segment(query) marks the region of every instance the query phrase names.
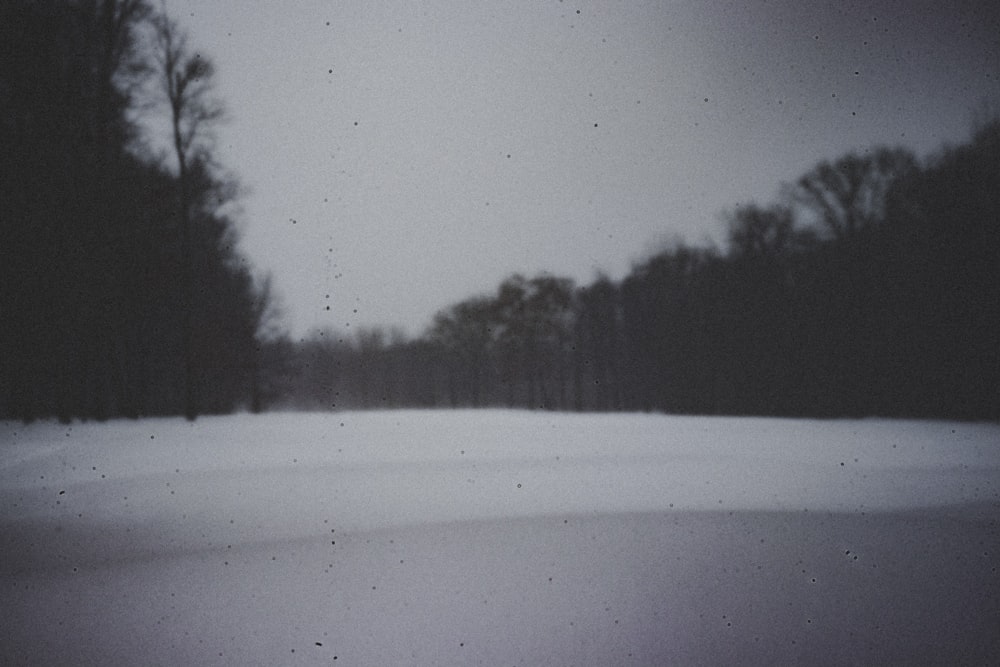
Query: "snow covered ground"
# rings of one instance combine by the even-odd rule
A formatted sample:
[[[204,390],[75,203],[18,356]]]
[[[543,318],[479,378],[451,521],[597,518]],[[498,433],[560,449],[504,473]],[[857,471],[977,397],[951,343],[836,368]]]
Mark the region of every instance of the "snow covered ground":
[[[1000,425],[876,420],[830,421],[473,411],[404,411],[219,417],[62,425],[0,423],[0,663],[15,665],[384,665],[997,664],[1000,649]]]

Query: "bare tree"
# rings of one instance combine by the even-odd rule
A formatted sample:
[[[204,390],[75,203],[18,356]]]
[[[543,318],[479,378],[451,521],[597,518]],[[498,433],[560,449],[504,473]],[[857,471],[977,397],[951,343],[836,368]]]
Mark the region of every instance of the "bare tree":
[[[214,96],[214,81],[215,67],[210,59],[190,49],[187,34],[176,22],[163,12],[154,16],[152,21],[156,43],[155,58],[158,70],[161,98],[169,105],[171,128],[171,137],[178,164],[179,174],[185,175],[193,159],[198,158],[204,159],[211,140],[210,126],[223,118],[224,112],[222,105]]]
[[[211,137],[211,125],[223,117],[222,105],[213,97],[213,77],[215,69],[212,61],[189,48],[187,33],[162,11],[152,19],[159,90],[159,98],[168,105],[172,144],[177,161],[178,177],[178,197],[182,274],[185,298],[182,323],[185,388],[184,413],[189,420],[195,419],[199,411],[198,398],[196,394],[193,326],[194,288],[192,210],[196,197],[193,190],[192,167],[196,161],[202,166],[208,164],[207,151]]]
[[[836,240],[853,240],[864,230],[872,227],[884,218],[887,195],[893,184],[916,168],[917,162],[913,155],[904,149],[880,147],[864,155],[848,154],[833,162],[823,161],[799,179],[790,190],[791,199],[816,216],[818,222],[828,230]]]
[[[789,208],[781,206],[762,208],[754,204],[739,206],[728,218],[728,233],[731,251],[742,257],[767,258],[771,259],[785,254],[791,250],[796,240],[793,215]]]

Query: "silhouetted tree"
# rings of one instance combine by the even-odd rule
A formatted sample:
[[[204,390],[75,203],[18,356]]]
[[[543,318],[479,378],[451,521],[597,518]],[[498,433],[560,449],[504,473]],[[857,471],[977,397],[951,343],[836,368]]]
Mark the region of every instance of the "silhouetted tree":
[[[572,319],[572,281],[542,274],[530,280],[520,275],[513,275],[502,282],[494,300],[496,344],[502,381],[506,388],[507,404],[511,406],[519,403],[531,408],[542,407],[556,408],[567,406],[570,371],[569,343],[573,328]]]
[[[909,415],[1000,420],[1000,283],[1000,116],[981,117],[968,143],[941,151],[922,169],[901,182],[893,194],[887,230],[894,242],[886,273],[890,344],[887,375],[892,378],[896,411]]]
[[[277,381],[271,374],[279,372],[278,357],[269,355],[269,348],[276,350],[275,342],[284,339],[285,335],[280,323],[281,310],[277,303],[272,286],[272,276],[268,273],[252,290],[253,297],[248,312],[254,345],[250,360],[251,391],[250,408],[253,413],[261,413],[269,401],[274,400],[274,387]]]
[[[355,368],[357,386],[360,393],[361,406],[365,408],[377,407],[383,404],[377,397],[381,395],[384,399],[384,391],[380,391],[381,382],[384,376],[380,368],[387,341],[383,330],[376,328],[360,328],[355,333],[355,342],[357,353],[357,364]]]
[[[680,245],[673,249],[661,253],[634,268],[622,285],[622,294],[626,403],[631,409],[658,410],[673,412],[710,412],[717,386],[713,363],[715,323],[714,297],[717,274],[711,269],[717,260],[714,252]]]
[[[296,372],[289,375],[303,406],[324,407],[393,405],[510,406],[557,409],[654,410],[677,413],[786,415],[822,417],[874,415],[1000,419],[1000,202],[1000,121],[979,125],[970,143],[944,150],[921,166],[906,152],[883,149],[822,164],[799,181],[796,201],[767,206],[747,205],[734,209],[727,218],[728,245],[725,252],[677,244],[636,265],[619,284],[603,276],[576,290],[571,281],[543,274],[531,279],[516,274],[504,280],[492,295],[465,300],[440,311],[424,336],[414,342],[373,333],[349,339],[318,335],[290,347]]]
[[[32,2],[13,0],[0,4],[0,146],[0,236],[0,400],[0,415],[26,419],[56,415],[61,419],[174,414],[184,410],[184,340],[179,322],[197,312],[202,331],[199,355],[211,361],[198,380],[212,391],[210,410],[223,411],[247,402],[257,303],[256,282],[233,248],[232,222],[220,212],[219,196],[233,189],[205,168],[209,161],[204,151],[187,165],[189,206],[180,206],[177,177],[148,158],[139,122],[148,111],[138,91],[149,87],[154,70],[141,37],[154,14],[141,0],[109,0]],[[182,289],[177,276],[184,256],[199,273],[199,289],[193,297]],[[185,242],[191,252],[182,253],[179,220],[183,208],[199,228]]]
[[[530,279],[524,314],[527,318],[529,378],[528,407],[544,407],[550,409],[566,409],[569,405],[569,390],[572,338],[575,316],[573,305],[574,284],[570,279],[543,274]],[[537,394],[532,386],[537,387]]]
[[[887,196],[894,183],[914,170],[918,163],[911,153],[903,149],[879,147],[863,155],[850,153],[833,162],[823,161],[798,180],[790,192],[793,200],[809,211],[834,239],[841,241],[852,240],[884,219]]]
[[[131,81],[144,62],[137,36],[148,6],[135,0],[39,3],[13,0],[0,5],[0,40],[4,45],[0,65],[0,145],[5,146],[0,163],[0,247],[0,281],[4,286],[1,307],[0,343],[9,362],[0,372],[7,376],[10,409],[26,420],[55,412],[65,421],[76,413],[101,418],[113,413],[122,399],[121,383],[114,373],[121,320],[116,314],[124,294],[112,280],[123,271],[135,240],[128,226],[129,203],[115,194],[138,183],[132,177],[138,166],[126,148],[135,131],[126,114],[131,101]]]
[[[493,359],[496,343],[496,312],[494,300],[486,298],[474,298],[459,303],[437,314],[428,333],[429,340],[438,346],[445,354],[449,402],[455,407],[467,400],[475,407],[481,406],[488,398],[488,388],[493,379]]]
[[[793,410],[791,397],[796,394],[795,376],[802,362],[799,343],[804,341],[795,317],[793,286],[797,277],[795,256],[811,245],[811,235],[797,229],[791,209],[783,206],[761,207],[751,204],[736,208],[728,220],[729,248],[724,279],[729,286],[722,301],[726,345],[725,374],[729,388],[738,395],[738,410],[758,414],[780,414]],[[730,409],[737,409],[729,396]]]
[[[573,358],[574,406],[576,410],[593,409],[600,411],[620,409],[622,397],[621,361],[622,349],[622,311],[617,288],[608,277],[601,275],[592,285],[577,289]]]
[[[197,197],[192,169],[206,170],[207,158],[204,147],[210,125],[222,117],[222,108],[212,96],[214,67],[211,61],[198,53],[189,51],[187,34],[167,14],[158,14],[153,21],[156,44],[155,58],[158,70],[159,91],[168,106],[172,143],[177,162],[178,196],[181,265],[180,276],[187,302],[182,314],[185,385],[184,414],[190,420],[195,419],[200,409],[197,393],[194,317],[195,304],[194,233],[192,208]]]
[[[769,261],[784,257],[796,250],[802,236],[795,228],[793,214],[790,208],[783,206],[764,208],[751,204],[738,207],[730,216],[728,225],[729,251],[732,257],[751,258],[756,261]]]

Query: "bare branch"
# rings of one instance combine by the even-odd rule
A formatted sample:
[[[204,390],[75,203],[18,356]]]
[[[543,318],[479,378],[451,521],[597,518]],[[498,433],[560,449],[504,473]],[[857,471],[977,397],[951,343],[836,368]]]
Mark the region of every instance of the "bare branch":
[[[877,224],[884,217],[886,198],[893,183],[916,167],[916,159],[904,149],[892,149],[881,147],[862,157],[851,153],[831,163],[824,161],[800,178],[790,193],[793,201],[816,215],[819,221],[836,240],[854,238],[864,230]]]

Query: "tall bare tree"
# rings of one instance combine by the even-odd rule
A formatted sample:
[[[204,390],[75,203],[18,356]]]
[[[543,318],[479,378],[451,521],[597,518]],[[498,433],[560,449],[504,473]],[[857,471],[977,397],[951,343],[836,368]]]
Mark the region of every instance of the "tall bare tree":
[[[192,221],[196,196],[192,171],[196,163],[203,168],[209,162],[207,150],[211,139],[211,127],[223,117],[223,108],[213,93],[213,77],[215,70],[212,61],[190,48],[187,33],[163,11],[152,19],[160,99],[168,106],[172,143],[178,168],[178,197],[182,274],[186,302],[183,309],[183,336],[185,388],[184,413],[189,420],[195,419],[200,409],[196,389],[193,320],[194,298],[193,236]]]

